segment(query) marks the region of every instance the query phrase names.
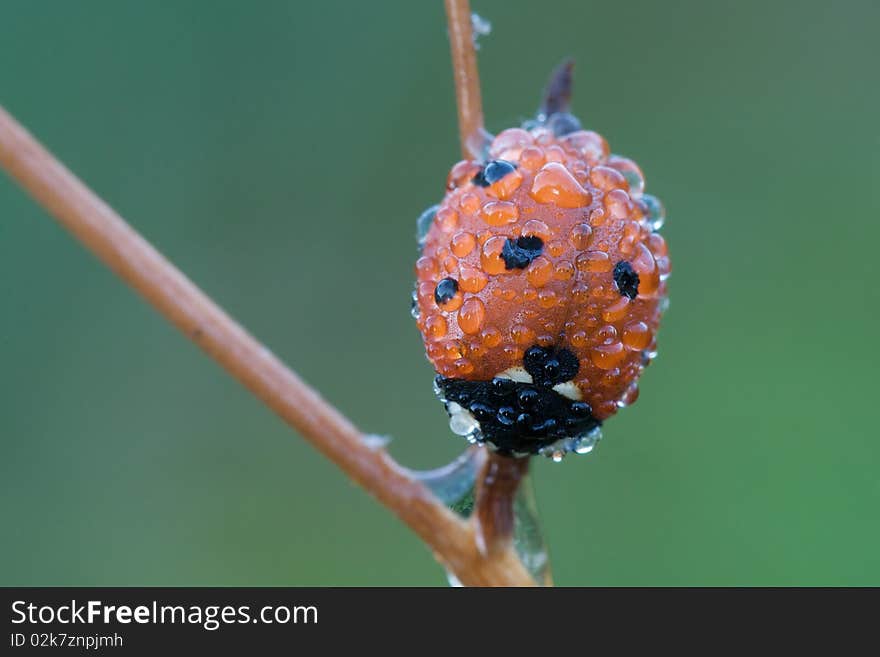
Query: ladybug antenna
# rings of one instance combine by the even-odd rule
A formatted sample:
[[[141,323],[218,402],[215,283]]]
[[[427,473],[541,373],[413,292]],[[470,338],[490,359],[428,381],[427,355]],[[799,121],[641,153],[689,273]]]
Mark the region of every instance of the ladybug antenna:
[[[573,78],[572,73],[575,62],[573,58],[567,58],[560,63],[553,72],[545,89],[543,101],[539,112],[546,118],[557,113],[568,112],[570,107],[571,93]]]

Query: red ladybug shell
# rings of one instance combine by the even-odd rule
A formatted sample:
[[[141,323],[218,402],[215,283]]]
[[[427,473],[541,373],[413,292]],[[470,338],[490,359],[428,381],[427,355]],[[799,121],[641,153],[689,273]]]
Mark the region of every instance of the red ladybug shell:
[[[523,374],[526,355],[566,367],[571,379],[555,383],[559,395],[587,406],[596,426],[637,397],[637,379],[656,349],[655,337],[663,308],[670,265],[666,243],[655,230],[662,221],[662,205],[644,192],[642,172],[632,160],[610,154],[606,141],[595,132],[579,130],[558,136],[544,124],[529,130],[516,128],[503,131],[489,145],[487,162],[460,161],[450,171],[446,194],[434,215],[416,265],[418,322],[428,357],[439,375],[438,381],[489,382],[498,377],[526,384],[531,377]],[[472,383],[459,409],[478,396],[482,401],[474,405],[485,416],[500,410]],[[531,442],[506,451],[534,453],[546,448],[539,425],[533,425]],[[550,437],[566,434],[558,418]],[[517,419],[522,413],[521,403],[514,410]],[[485,438],[476,430],[476,440]]]

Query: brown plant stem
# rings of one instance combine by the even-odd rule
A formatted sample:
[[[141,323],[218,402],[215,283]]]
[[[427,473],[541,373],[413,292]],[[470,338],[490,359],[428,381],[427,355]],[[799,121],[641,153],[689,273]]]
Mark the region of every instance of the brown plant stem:
[[[530,458],[516,458],[489,452],[478,476],[476,485],[474,518],[478,548],[488,556],[510,548],[514,530],[514,504],[517,491],[523,478],[528,472]]]
[[[429,545],[437,558],[466,586],[533,586],[534,582],[511,548],[487,558],[477,550],[473,527],[447,509],[380,448],[373,447],[363,434],[345,417],[238,324],[34,139],[14,118],[0,106],[0,165],[40,204],[112,270],[148,300],[164,316],[353,479],[384,504]]]
[[[453,65],[460,138],[462,155],[467,159],[479,158],[486,137],[482,107],[481,90],[472,30],[472,16],[469,0],[445,0],[452,61]]]

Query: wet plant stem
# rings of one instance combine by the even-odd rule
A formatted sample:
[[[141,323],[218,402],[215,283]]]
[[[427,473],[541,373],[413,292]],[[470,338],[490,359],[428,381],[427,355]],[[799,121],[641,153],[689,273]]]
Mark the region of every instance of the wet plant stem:
[[[515,458],[489,452],[480,470],[476,484],[474,521],[478,546],[481,552],[489,556],[500,550],[508,549],[513,539],[515,515],[514,508],[515,498],[522,479],[528,472],[530,458]]]
[[[462,155],[467,159],[479,158],[486,138],[483,115],[480,82],[473,36],[472,14],[468,0],[445,0],[450,46],[453,66],[460,139]]]
[[[474,528],[450,511],[381,448],[367,438],[344,416],[252,336],[150,244],[35,139],[0,106],[0,166],[41,205],[115,273],[137,291],[165,317],[329,459],[400,518],[429,546],[436,558],[464,584],[472,586],[529,586],[535,583],[511,548],[487,558],[477,549]]]

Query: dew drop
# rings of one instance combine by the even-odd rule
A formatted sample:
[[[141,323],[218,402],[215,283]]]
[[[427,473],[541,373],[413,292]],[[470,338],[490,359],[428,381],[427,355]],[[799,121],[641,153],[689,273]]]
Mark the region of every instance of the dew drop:
[[[460,273],[459,287],[466,292],[475,293],[479,292],[488,284],[488,277],[479,269],[466,264],[462,264],[459,269]]]
[[[625,325],[623,330],[622,341],[626,348],[636,351],[646,348],[650,342],[651,336],[649,328],[645,322],[639,321],[635,321]]]
[[[517,207],[514,203],[505,201],[492,201],[483,206],[482,211],[482,217],[487,224],[498,227],[517,222],[519,216],[519,212]]]
[[[486,312],[485,306],[479,298],[471,297],[462,305],[459,311],[458,318],[458,323],[462,331],[467,334],[474,334],[479,331],[483,323]]]
[[[631,301],[629,297],[625,296],[622,296],[616,300],[609,306],[602,311],[602,319],[607,322],[613,322],[622,319],[628,312]]]
[[[470,233],[462,231],[455,234],[452,239],[451,244],[451,250],[453,254],[459,258],[465,257],[472,251],[476,244],[474,236]]]
[[[413,318],[417,320],[420,318],[420,311],[418,303],[418,293],[417,289],[413,289],[411,297],[411,302],[410,313]]]
[[[550,281],[553,276],[554,267],[550,260],[540,255],[538,258],[534,259],[528,268],[526,274],[528,282],[533,286],[537,288],[543,287]]]
[[[497,347],[502,342],[502,335],[500,331],[492,326],[483,330],[480,336],[484,345],[489,348]]]
[[[592,131],[580,130],[567,135],[560,140],[565,147],[573,151],[585,159],[591,167],[605,160],[609,153],[608,145],[604,138],[600,135]]]
[[[362,438],[362,442],[371,450],[378,450],[384,448],[391,442],[391,438],[389,436],[385,436],[374,434],[365,434]]]
[[[646,194],[641,197],[642,203],[646,206],[646,210],[645,214],[648,225],[653,231],[659,230],[665,224],[665,209],[661,201],[654,196]]]
[[[425,279],[436,278],[439,272],[437,262],[432,258],[423,255],[416,263],[416,272],[419,277]]]
[[[465,376],[472,373],[474,370],[474,366],[468,359],[460,358],[462,359],[457,359],[454,363],[455,370],[457,375],[461,376]]]
[[[607,220],[607,213],[603,207],[597,207],[590,211],[589,220],[591,226],[595,227],[599,227],[605,224]]]
[[[529,171],[537,171],[546,161],[543,150],[536,147],[528,147],[523,149],[519,161],[521,167]]]
[[[554,272],[554,277],[558,280],[570,280],[574,275],[574,267],[570,262],[562,261],[556,265]]]
[[[495,138],[490,147],[489,154],[493,157],[501,159],[515,160],[519,158],[523,149],[533,144],[533,137],[527,131],[517,128],[512,128],[502,132]]]
[[[554,291],[550,290],[540,290],[537,295],[538,303],[542,308],[547,309],[554,307],[558,304],[558,298]]]
[[[609,191],[613,189],[622,189],[627,185],[627,180],[623,173],[613,168],[605,166],[596,166],[591,169],[589,174],[590,182],[596,187],[604,191]]]
[[[565,151],[559,145],[550,145],[545,151],[546,161],[551,162],[564,163],[566,159]]]
[[[628,217],[632,208],[632,202],[628,194],[621,189],[613,189],[606,193],[604,199],[603,203],[606,210],[613,219],[624,219]]]
[[[480,50],[479,38],[490,34],[492,29],[491,23],[487,20],[476,13],[471,13],[472,39],[475,50]]]
[[[508,239],[500,235],[489,238],[483,246],[481,257],[481,263],[483,270],[486,274],[493,275],[503,273],[507,271],[507,267],[502,257],[502,252]]]
[[[416,235],[418,244],[420,247],[424,245],[426,238],[437,212],[439,205],[434,205],[423,212],[418,218],[416,224]]]
[[[660,283],[660,277],[656,262],[652,253],[644,244],[640,243],[635,247],[636,254],[632,261],[632,269],[638,274],[639,280],[638,289],[639,293],[646,295],[650,295],[657,291]]]
[[[443,207],[436,212],[436,221],[443,231],[448,233],[453,231],[457,225],[458,221],[458,212],[450,207]]]
[[[535,338],[535,332],[527,326],[520,324],[512,326],[511,331],[511,336],[514,342],[519,345],[524,345],[531,344]]]
[[[589,224],[583,223],[575,225],[572,229],[569,238],[574,247],[579,250],[583,251],[588,248],[592,240],[592,229]]]
[[[464,193],[459,201],[459,207],[465,215],[472,215],[479,210],[481,201],[478,195],[471,193]]]
[[[615,367],[622,361],[626,354],[626,352],[621,342],[611,342],[613,343],[597,345],[590,350],[590,356],[591,360],[596,367],[605,370],[609,370]]]
[[[616,403],[619,408],[623,408],[632,404],[638,399],[639,393],[638,383],[634,382],[628,386],[628,387],[621,398]]]
[[[473,436],[479,429],[479,424],[475,418],[468,412],[456,404],[450,404],[450,411],[453,411],[453,405],[459,409],[457,412],[451,412],[449,424],[451,431],[457,435],[464,436]]]
[[[432,339],[437,340],[445,336],[447,332],[447,324],[445,319],[439,315],[431,315],[426,319],[425,326],[427,333]]]
[[[538,203],[551,204],[564,208],[576,208],[589,205],[593,198],[561,163],[549,162],[535,175],[530,194]]]
[[[626,179],[629,185],[631,197],[637,198],[643,194],[645,185],[643,173],[636,163],[627,158],[616,155],[612,155],[608,158],[607,165],[618,170]]]
[[[576,438],[573,448],[573,451],[578,454],[586,454],[591,452],[602,437],[601,429],[597,427],[588,432]]]
[[[575,263],[578,270],[586,272],[597,273],[601,273],[611,271],[614,266],[608,254],[603,251],[587,251],[577,256]]]

